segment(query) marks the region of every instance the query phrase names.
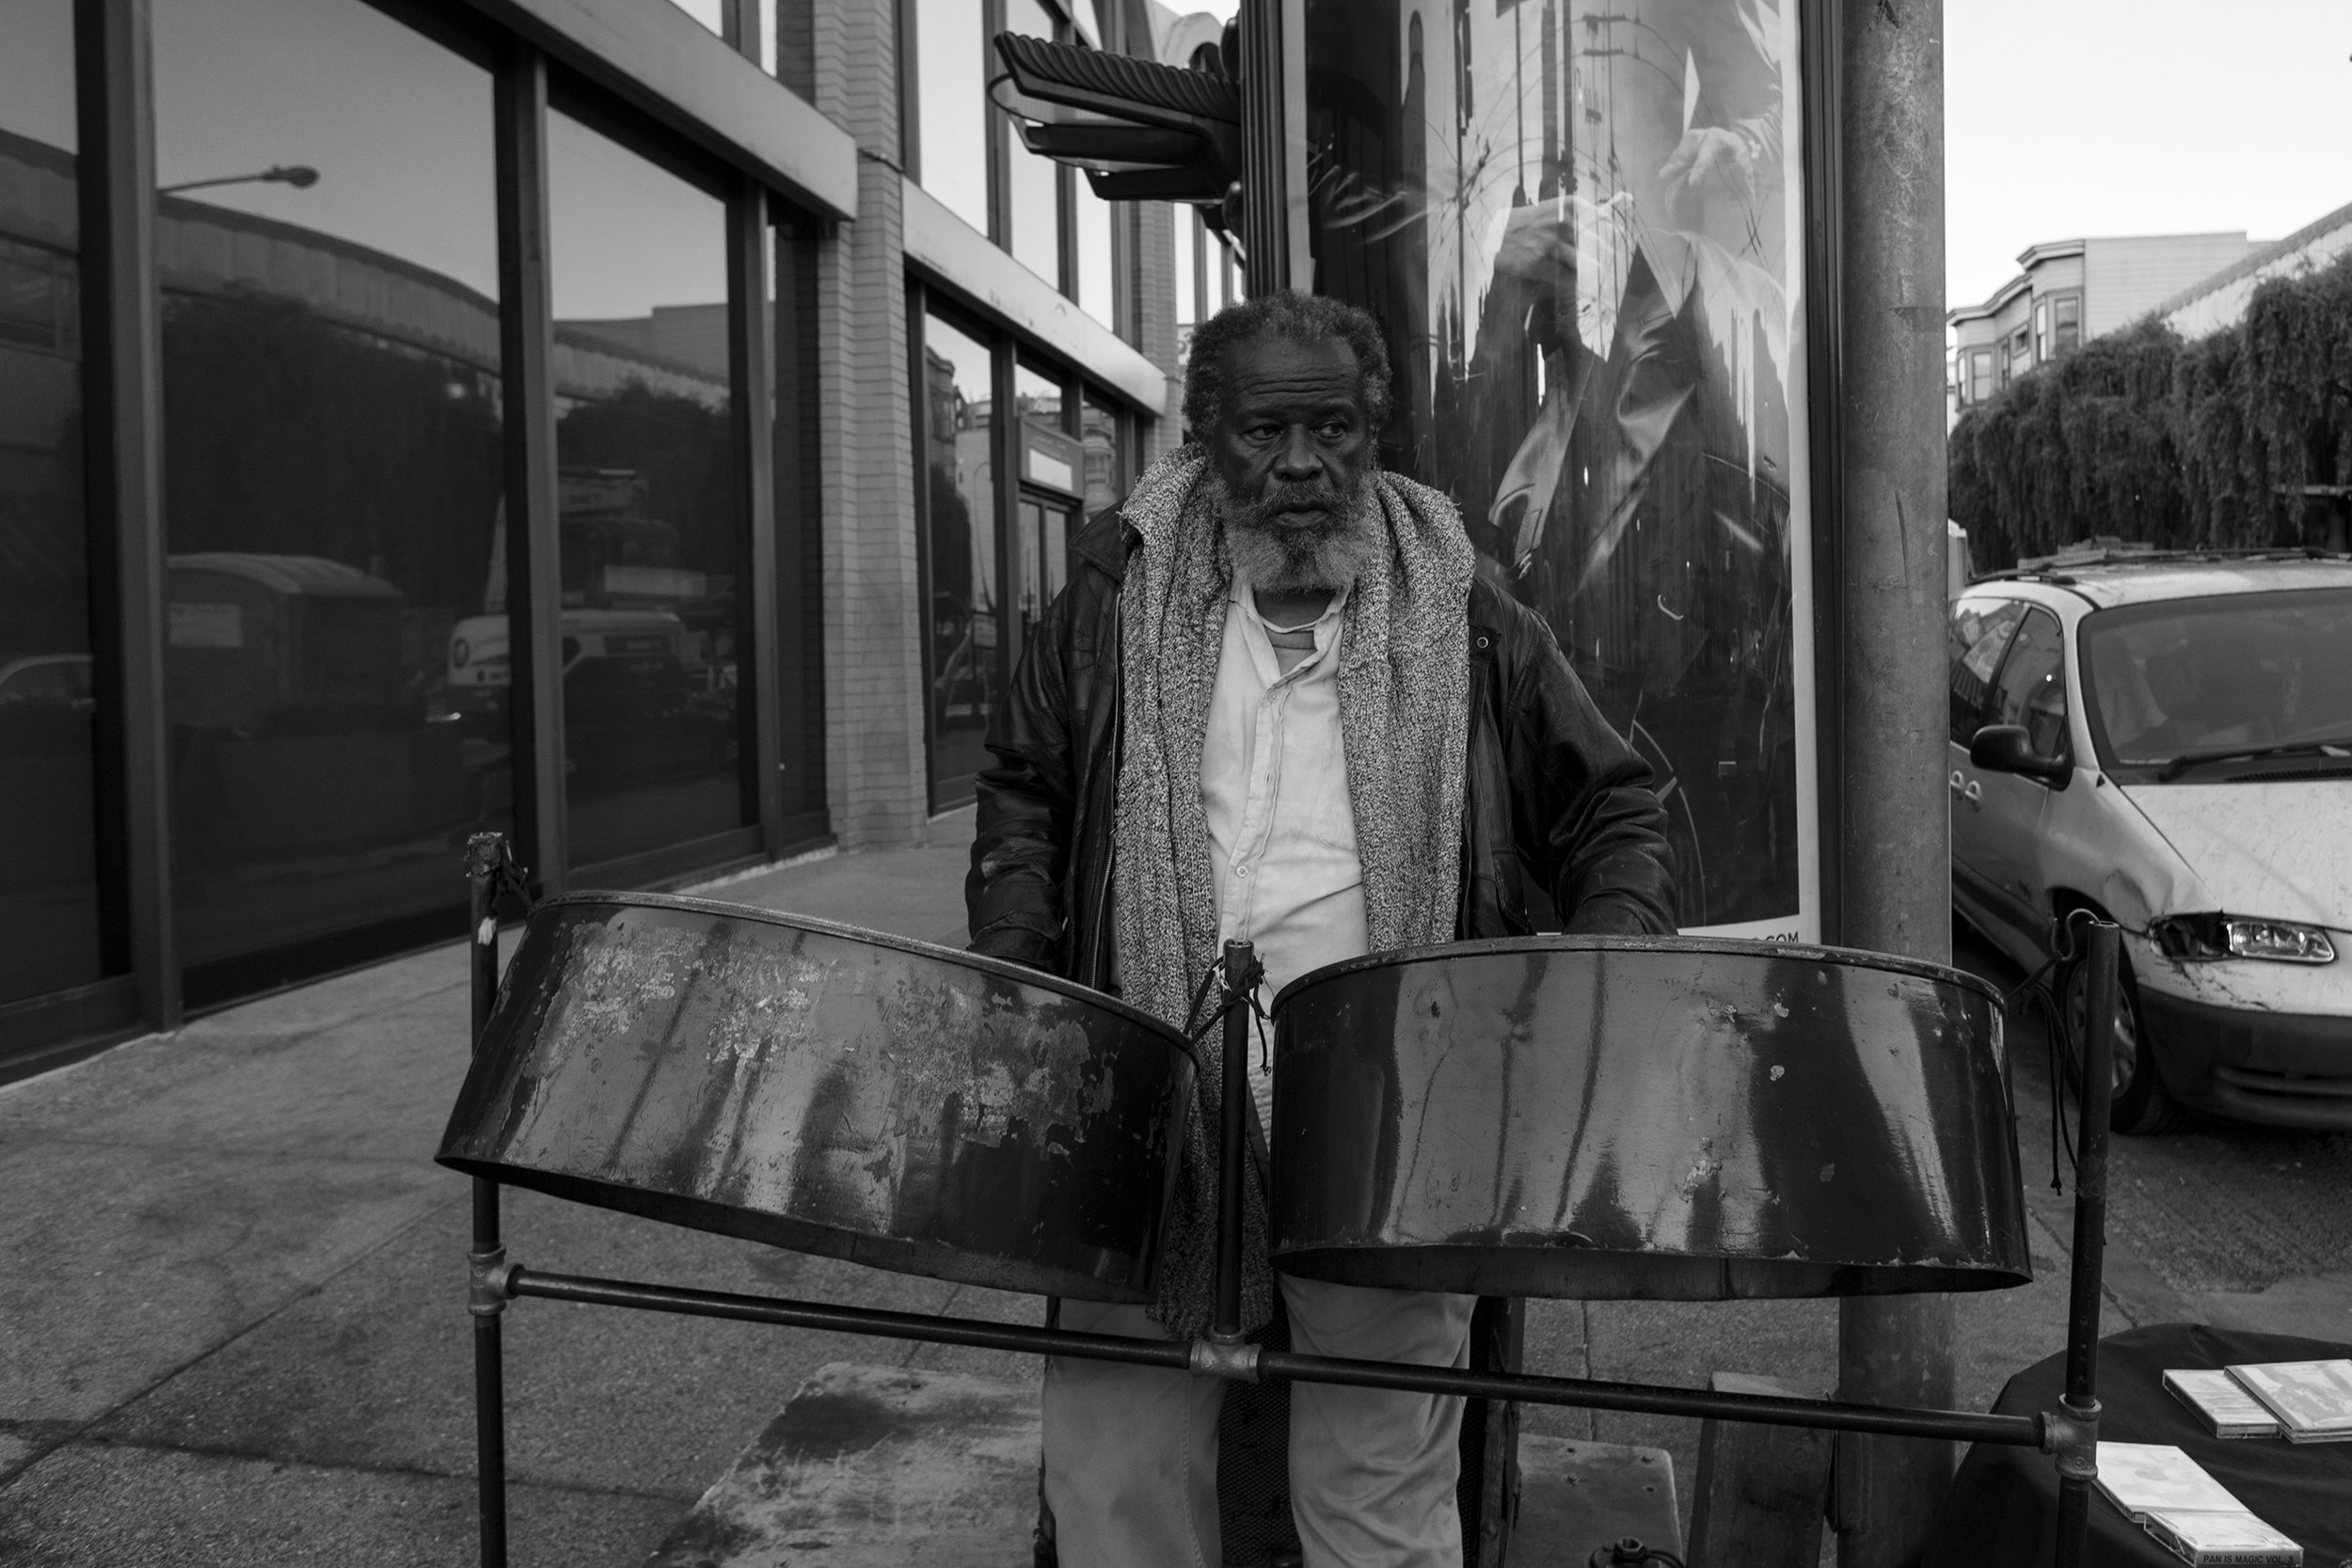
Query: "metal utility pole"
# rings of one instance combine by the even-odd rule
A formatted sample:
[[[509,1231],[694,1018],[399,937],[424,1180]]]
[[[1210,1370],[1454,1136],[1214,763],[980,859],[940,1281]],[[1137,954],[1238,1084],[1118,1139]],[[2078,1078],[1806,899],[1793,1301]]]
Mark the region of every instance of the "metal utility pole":
[[[1820,476],[1820,488],[1835,491],[1834,584],[1825,638],[1837,712],[1823,715],[1839,805],[1832,824],[1836,942],[1945,963],[1950,958],[1947,781],[1944,372],[1945,274],[1942,0],[1832,0],[1810,12],[1831,25],[1839,107],[1835,131],[1837,269],[1844,286],[1832,417],[1843,432],[1836,471]],[[1834,1503],[1841,1568],[1896,1568],[1915,1561],[1952,1472],[1953,1448],[1943,1441],[1841,1436]],[[1853,1298],[1841,1303],[1838,1398],[1863,1402],[1949,1408],[1954,1397],[1954,1314],[1947,1295]]]

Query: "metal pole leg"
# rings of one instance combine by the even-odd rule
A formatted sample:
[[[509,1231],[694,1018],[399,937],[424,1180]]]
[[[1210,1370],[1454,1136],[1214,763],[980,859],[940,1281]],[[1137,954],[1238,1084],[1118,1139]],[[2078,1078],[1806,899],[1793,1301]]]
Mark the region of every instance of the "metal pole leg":
[[[2065,1438],[2053,1444],[2059,1479],[2055,1561],[2058,1568],[2078,1568],[2083,1560],[2091,1491],[2096,1476],[2096,1451],[2100,1405],[2096,1396],[2096,1368],[2101,1308],[2114,1022],[2119,962],[2119,930],[2113,924],[2099,920],[2090,925],[2086,962],[2090,963],[2080,1085],[2080,1122],[2065,1392],[2063,1398]]]
[[[1227,1346],[1241,1342],[1241,1286],[1244,1220],[1244,1164],[1248,1157],[1246,1139],[1246,1118],[1248,1102],[1248,1062],[1249,999],[1262,974],[1251,942],[1226,942],[1222,958],[1223,1015],[1218,1230],[1215,1307],[1211,1339]]]
[[[469,1254],[469,1310],[473,1323],[481,1561],[484,1568],[505,1568],[507,1558],[501,1317],[505,1307],[507,1268],[501,1236],[499,1183],[478,1177],[471,1181],[472,1242]],[[499,946],[495,906],[499,891],[512,865],[504,835],[480,832],[469,840],[466,858],[469,887],[472,1049],[479,1053],[496,998],[499,979]]]

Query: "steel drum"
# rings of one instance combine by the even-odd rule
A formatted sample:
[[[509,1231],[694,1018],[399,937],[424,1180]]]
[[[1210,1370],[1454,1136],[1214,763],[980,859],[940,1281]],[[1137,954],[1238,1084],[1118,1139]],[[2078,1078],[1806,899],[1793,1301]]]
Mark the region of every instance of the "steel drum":
[[[1547,936],[1380,955],[1325,967],[1291,983],[1277,999],[1272,1148],[1274,1265],[1293,1275],[1354,1285],[1502,1295],[1688,1299],[1817,1296],[2006,1288],[2031,1278],[2018,1158],[2004,1086],[1998,993],[1980,980],[1948,968],[1855,951],[1737,941]]]
[[[557,1196],[892,1270],[1010,1290],[1125,1303],[1149,1302],[1196,1069],[1177,1032],[1102,994],[1007,963],[824,922],[699,899],[598,893],[550,898],[532,911],[441,1143],[440,1164]]]

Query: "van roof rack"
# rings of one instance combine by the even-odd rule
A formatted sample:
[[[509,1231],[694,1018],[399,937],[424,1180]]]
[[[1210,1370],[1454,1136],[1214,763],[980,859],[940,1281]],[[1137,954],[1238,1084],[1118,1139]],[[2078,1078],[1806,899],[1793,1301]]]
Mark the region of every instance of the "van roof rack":
[[[2015,568],[1982,574],[1974,581],[2037,579],[2062,585],[2074,580],[2070,572],[2084,568],[2173,565],[2201,562],[2267,561],[2352,561],[2352,554],[2306,546],[2243,546],[2159,549],[2146,543],[2123,541],[2102,536],[2044,556],[2021,559]]]

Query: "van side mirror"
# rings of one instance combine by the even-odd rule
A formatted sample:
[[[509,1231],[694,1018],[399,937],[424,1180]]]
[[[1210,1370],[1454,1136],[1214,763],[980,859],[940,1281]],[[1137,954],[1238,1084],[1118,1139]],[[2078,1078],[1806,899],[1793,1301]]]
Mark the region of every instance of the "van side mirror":
[[[2039,754],[2031,749],[2026,730],[2018,725],[1992,725],[1978,729],[1969,747],[1970,765],[1986,770],[2010,773],[2038,780],[2058,790],[2067,787],[2074,770],[2069,763]]]

